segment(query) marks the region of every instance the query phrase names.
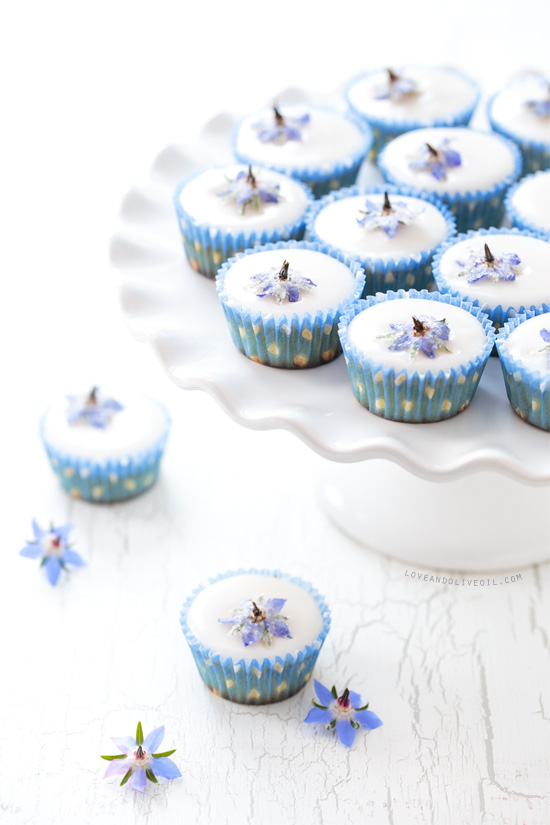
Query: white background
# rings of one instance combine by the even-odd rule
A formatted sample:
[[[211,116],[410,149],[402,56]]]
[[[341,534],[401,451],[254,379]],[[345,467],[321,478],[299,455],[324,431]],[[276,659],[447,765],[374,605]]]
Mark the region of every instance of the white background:
[[[327,91],[364,68],[414,61],[453,64],[480,78],[489,92],[520,68],[543,68],[548,52],[549,9],[544,2],[439,2],[229,3],[57,2],[6,3],[0,23],[2,302],[2,438],[3,530],[0,594],[3,657],[0,685],[0,821],[18,823],[294,823],[487,823],[545,825],[550,821],[544,760],[550,703],[546,696],[547,566],[521,570],[521,581],[491,589],[447,588],[410,580],[403,565],[369,552],[344,538],[320,513],[312,488],[317,458],[287,433],[249,433],[230,421],[203,394],[182,392],[168,383],[149,351],[129,338],[119,311],[106,249],[121,198],[131,184],[145,177],[150,162],[166,142],[191,139],[203,120],[221,108],[251,110],[289,84]],[[211,574],[239,565],[276,566],[314,581],[333,608],[333,628],[318,663],[318,678],[360,691],[386,724],[347,752],[322,729],[300,724],[310,705],[311,689],[284,703],[261,709],[232,706],[208,693],[198,678],[177,624],[179,605],[188,592]],[[154,491],[126,505],[103,507],[71,502],[58,488],[38,441],[36,422],[51,397],[87,382],[143,389],[168,404],[175,420],[161,481]],[[99,753],[114,752],[109,737],[131,734],[139,718],[147,731],[163,722],[184,778],[142,795],[102,782]],[[90,563],[53,590],[33,563],[17,556],[32,519],[74,522],[77,546]]]

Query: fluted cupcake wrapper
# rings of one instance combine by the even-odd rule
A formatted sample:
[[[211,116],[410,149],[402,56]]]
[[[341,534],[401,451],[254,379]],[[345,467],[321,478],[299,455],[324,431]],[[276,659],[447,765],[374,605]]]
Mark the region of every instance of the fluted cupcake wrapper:
[[[365,285],[363,296],[392,290],[416,288],[423,289],[433,286],[432,260],[436,247],[428,250],[423,250],[409,257],[387,258],[364,257],[327,244],[332,251],[351,255],[359,260],[365,272]],[[306,217],[306,236],[314,242],[325,243],[316,231],[315,223],[319,214],[324,208],[338,200],[359,195],[380,194],[398,195],[418,197],[415,191],[406,186],[384,185],[386,186],[370,186],[365,188],[356,186],[345,188],[324,197],[311,206]],[[456,225],[454,216],[436,195],[430,194],[422,199],[438,208],[445,220],[446,226],[444,241],[448,240],[456,234]]]
[[[468,284],[465,280],[464,292],[459,292],[448,283],[441,271],[441,260],[444,254],[455,245],[466,239],[491,235],[506,234],[506,235],[515,234],[532,237],[541,239],[539,234],[514,228],[500,228],[490,227],[486,229],[473,230],[460,234],[438,247],[433,260],[433,273],[439,292],[443,294],[450,294],[469,301],[472,305],[481,307],[491,320],[497,330],[509,319],[530,309],[535,309],[535,306],[505,306],[499,305],[493,308],[481,304],[475,296],[475,285]],[[543,303],[544,311],[548,311],[548,305]]]
[[[174,193],[173,199],[182,238],[185,253],[193,269],[210,278],[214,279],[220,266],[230,258],[247,249],[267,243],[293,239],[300,240],[304,234],[307,206],[313,202],[313,196],[310,189],[304,184],[302,188],[307,200],[307,204],[302,215],[296,221],[277,227],[271,227],[259,231],[249,230],[238,232],[198,221],[182,207],[180,197],[182,191],[191,180],[202,174],[202,170],[192,174],[180,181]]]
[[[355,183],[362,163],[368,155],[373,142],[373,135],[369,126],[361,119],[352,113],[342,113],[357,126],[363,137],[363,143],[358,151],[336,162],[304,167],[294,167],[290,165],[265,163],[238,150],[237,141],[240,124],[236,125],[231,134],[233,153],[238,161],[248,165],[263,166],[288,175],[300,181],[309,186],[315,198],[319,198],[332,191]]]
[[[497,139],[504,141],[514,156],[514,168],[511,174],[487,190],[475,190],[459,193],[438,192],[437,196],[450,210],[456,218],[457,232],[462,232],[483,227],[500,225],[505,215],[504,198],[506,190],[520,177],[522,169],[522,157],[517,145],[505,137],[494,135]],[[386,180],[395,185],[401,185],[400,181],[392,173],[385,162],[383,150],[378,159],[378,165]],[[428,195],[433,194],[433,190],[427,189],[420,186],[409,187],[416,197],[424,198]],[[420,175],[429,173],[418,173]]]
[[[148,449],[126,457],[99,461],[77,458],[54,448],[46,441],[41,424],[41,436],[51,466],[65,491],[75,498],[101,503],[108,503],[125,500],[137,496],[151,488],[157,480],[166,441],[169,433],[170,419],[166,413],[166,429],[163,435]]]
[[[542,170],[547,170],[550,166],[550,141],[548,142],[530,140],[512,132],[498,122],[493,116],[492,110],[494,101],[498,92],[489,99],[487,106],[487,117],[494,132],[512,141],[518,146],[522,156],[523,164],[523,174],[526,175]]]
[[[546,240],[550,240],[550,229],[536,224],[526,219],[514,205],[513,200],[518,188],[522,186],[528,179],[541,175],[550,175],[550,171],[540,171],[522,178],[508,190],[505,200],[505,211],[513,227],[530,232]]]
[[[310,678],[331,623],[330,611],[323,598],[310,584],[299,578],[269,570],[241,570],[222,574],[210,580],[209,584],[238,575],[249,574],[276,576],[299,586],[311,595],[320,609],[323,619],[323,627],[317,638],[300,650],[296,655],[288,654],[283,658],[276,656],[272,658],[254,659],[249,663],[229,657],[222,657],[201,644],[191,631],[187,622],[188,611],[196,597],[205,587],[198,587],[183,605],[180,615],[180,624],[200,675],[208,688],[218,695],[235,702],[245,704],[265,704],[281,701],[297,693]]]
[[[494,343],[494,330],[486,314],[468,302],[448,295],[413,289],[407,292],[402,290],[370,297],[352,306],[340,321],[339,330],[353,392],[357,400],[366,408],[377,415],[391,420],[413,423],[433,422],[452,417],[465,409],[473,398]],[[441,304],[450,304],[464,308],[481,321],[487,337],[486,346],[480,355],[461,366],[446,373],[441,371],[422,374],[395,367],[385,368],[360,352],[348,340],[348,326],[355,316],[372,305],[385,300],[407,299],[407,295],[413,298],[425,298]]]
[[[376,72],[367,72],[355,77],[347,83],[344,94],[347,103],[351,111],[360,119],[369,125],[373,133],[373,143],[370,155],[375,158],[387,143],[402,134],[415,129],[428,127],[445,127],[468,126],[479,100],[480,92],[478,84],[457,70],[453,70],[453,73],[466,79],[476,91],[476,96],[472,103],[452,115],[442,118],[437,118],[428,122],[424,120],[394,120],[390,122],[384,119],[363,112],[355,107],[350,98],[350,90],[358,82],[368,75]]]
[[[496,346],[500,360],[507,394],[510,404],[518,416],[541,429],[550,430],[550,373],[542,374],[538,371],[529,370],[508,352],[505,343],[513,330],[527,320],[550,310],[550,308],[538,308],[521,314],[508,321],[499,331],[496,340]]]
[[[252,360],[265,365],[289,369],[314,367],[333,360],[341,351],[338,333],[338,321],[343,311],[354,301],[358,300],[363,292],[365,280],[363,269],[358,261],[321,243],[295,242],[270,244],[245,252],[223,265],[218,274],[216,287],[235,347]],[[325,253],[347,265],[355,277],[355,288],[346,300],[333,307],[318,311],[315,315],[309,313],[299,316],[293,313],[289,302],[289,315],[277,317],[254,312],[242,307],[229,304],[224,286],[226,273],[240,256],[273,249],[290,250],[294,248],[310,250]]]

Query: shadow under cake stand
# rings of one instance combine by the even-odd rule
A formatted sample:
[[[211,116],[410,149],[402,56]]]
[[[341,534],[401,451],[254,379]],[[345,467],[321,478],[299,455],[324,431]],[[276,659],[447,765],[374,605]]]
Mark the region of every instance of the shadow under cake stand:
[[[471,407],[454,418],[431,424],[407,424],[383,420],[362,408],[352,394],[343,357],[313,370],[273,369],[254,363],[235,350],[212,282],[192,270],[185,258],[171,197],[177,181],[197,167],[228,161],[226,137],[232,119],[222,114],[209,123],[198,146],[169,145],[156,159],[148,182],[129,191],[122,204],[119,223],[111,244],[111,261],[119,272],[122,309],[134,337],[151,345],[171,379],[184,390],[201,389],[210,394],[233,420],[252,429],[287,429],[323,458],[318,482],[324,510],[351,537],[372,548],[412,564],[438,569],[486,571],[515,568],[546,560],[550,544],[550,462],[548,434],[522,421],[508,404],[498,358],[490,358]]]

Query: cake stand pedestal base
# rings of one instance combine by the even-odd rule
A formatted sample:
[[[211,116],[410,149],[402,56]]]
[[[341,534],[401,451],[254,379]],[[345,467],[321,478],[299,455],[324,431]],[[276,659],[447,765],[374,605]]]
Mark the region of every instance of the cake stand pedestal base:
[[[548,560],[550,545],[550,488],[549,484],[531,485],[494,472],[474,472],[456,480],[425,480],[414,475],[389,460],[375,459],[355,464],[340,464],[324,461],[319,488],[323,509],[346,534],[370,548],[408,563],[430,569],[481,571],[511,570]]]

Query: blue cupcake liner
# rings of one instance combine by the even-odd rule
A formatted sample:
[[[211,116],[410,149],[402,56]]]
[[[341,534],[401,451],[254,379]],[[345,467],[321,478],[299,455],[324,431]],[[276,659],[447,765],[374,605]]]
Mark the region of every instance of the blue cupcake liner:
[[[408,258],[361,258],[356,254],[334,246],[326,245],[334,252],[351,255],[359,260],[365,272],[365,289],[362,297],[371,294],[393,290],[414,288],[421,289],[432,287],[434,283],[431,264],[436,247],[416,253]],[[322,209],[338,200],[358,195],[380,194],[386,192],[390,195],[399,195],[417,197],[416,193],[406,186],[386,186],[353,187],[345,188],[324,197],[312,205],[308,211],[306,219],[306,236],[316,243],[325,243],[315,230],[315,222]],[[421,199],[437,207],[445,219],[446,225],[445,242],[456,234],[456,225],[455,218],[438,196],[431,194]]]
[[[457,225],[457,232],[465,232],[470,229],[476,229],[485,226],[497,226],[501,224],[505,214],[504,207],[504,193],[520,177],[522,170],[522,156],[516,144],[507,138],[500,135],[479,130],[467,130],[491,135],[507,145],[514,158],[514,168],[511,174],[487,190],[476,190],[460,193],[435,193],[455,216]],[[401,185],[400,181],[392,174],[385,162],[385,149],[378,157],[378,165],[386,180],[396,185]],[[434,194],[433,190],[420,187],[410,187],[417,197],[425,198],[427,194]]]
[[[205,587],[198,587],[185,602],[180,613],[180,624],[200,675],[207,687],[217,695],[241,704],[265,704],[277,702],[288,698],[301,690],[310,677],[331,624],[330,611],[323,598],[310,584],[297,577],[266,569],[239,570],[223,573],[209,581],[209,585],[237,575],[250,574],[277,576],[299,586],[311,595],[320,609],[323,620],[323,627],[317,638],[300,650],[296,655],[288,654],[283,658],[276,656],[272,658],[254,659],[248,664],[242,659],[236,660],[232,657],[223,658],[201,643],[190,630],[187,621],[188,611],[196,597]]]
[[[350,99],[350,90],[358,82],[368,76],[379,72],[381,70],[377,69],[356,76],[346,84],[344,96],[351,111],[370,126],[374,137],[374,142],[371,152],[375,157],[387,143],[402,134],[417,128],[467,126],[470,121],[479,101],[480,95],[480,87],[472,78],[455,69],[449,70],[454,74],[466,80],[476,92],[473,102],[468,106],[447,117],[434,119],[428,122],[408,119],[388,121],[364,112],[354,106]]]
[[[364,288],[365,278],[363,270],[357,260],[323,244],[291,241],[265,245],[239,254],[224,264],[219,271],[216,281],[216,287],[234,344],[245,355],[252,360],[267,366],[291,369],[315,367],[331,361],[340,354],[341,348],[338,333],[338,319],[347,306],[360,298]],[[240,306],[230,306],[224,289],[226,273],[236,261],[243,256],[273,249],[289,250],[296,249],[307,249],[327,254],[348,266],[355,278],[354,292],[344,301],[333,307],[317,311],[314,316],[309,313],[299,316],[295,313],[283,316],[262,315],[260,311],[254,312]]]
[[[126,500],[141,494],[151,488],[157,480],[161,461],[171,422],[169,415],[164,406],[160,405],[166,415],[166,426],[163,435],[148,448],[122,458],[97,461],[86,458],[80,458],[56,449],[47,442],[44,433],[44,423],[47,411],[42,418],[40,425],[40,433],[51,467],[58,478],[64,490],[74,498],[100,503],[108,503]]]
[[[505,200],[505,209],[512,225],[521,230],[525,230],[533,233],[546,240],[550,240],[550,229],[538,225],[525,219],[513,204],[513,199],[519,187],[523,185],[528,179],[541,175],[550,175],[550,169],[544,171],[540,171],[522,178],[508,190]]]
[[[220,266],[231,257],[244,250],[262,244],[292,239],[301,240],[304,234],[306,209],[313,201],[313,196],[310,189],[297,180],[307,198],[306,206],[302,215],[296,221],[277,227],[267,228],[260,231],[250,230],[237,232],[218,226],[198,221],[181,206],[180,193],[191,181],[206,170],[201,170],[191,174],[179,182],[174,193],[173,200],[182,237],[185,253],[193,269],[210,278],[214,279]]]
[[[538,308],[521,314],[508,321],[499,331],[496,341],[496,347],[498,351],[508,398],[511,405],[518,416],[541,429],[550,430],[550,374],[542,374],[538,371],[529,370],[511,355],[507,350],[505,343],[512,331],[525,321],[549,311],[549,309]]]
[[[355,183],[360,167],[370,151],[373,141],[373,135],[371,130],[365,122],[350,112],[338,112],[355,124],[363,136],[363,144],[357,152],[337,162],[320,166],[294,167],[290,165],[265,163],[242,152],[238,151],[237,146],[240,123],[236,125],[232,131],[231,138],[233,153],[238,161],[248,165],[263,166],[288,175],[308,185],[316,199],[321,197],[329,192]],[[311,110],[338,111],[322,106],[311,106]]]
[[[494,344],[495,332],[487,315],[469,302],[450,296],[424,290],[418,291],[413,289],[407,292],[403,290],[372,296],[352,306],[340,321],[339,330],[353,392],[356,398],[366,409],[386,419],[411,423],[435,422],[449,418],[463,411],[471,402]],[[443,370],[422,374],[393,367],[385,368],[360,352],[348,341],[348,326],[355,316],[374,304],[384,301],[404,299],[408,296],[415,298],[425,298],[440,303],[462,307],[481,321],[487,337],[486,345],[482,353],[457,369],[453,368],[446,374]]]
[[[510,318],[525,312],[530,309],[535,309],[535,305],[514,307],[510,306],[506,307],[499,305],[493,309],[481,304],[475,296],[475,287],[465,281],[464,292],[460,292],[450,286],[441,273],[441,258],[453,246],[466,239],[491,235],[510,234],[516,234],[541,239],[539,234],[513,228],[500,228],[490,227],[485,229],[473,230],[460,234],[437,248],[433,261],[433,273],[439,291],[443,294],[450,294],[464,299],[481,308],[489,317],[497,330]],[[471,294],[465,291],[471,287]],[[543,303],[542,307],[549,306]]]
[[[523,174],[525,175],[539,171],[548,169],[550,166],[550,142],[536,141],[530,140],[520,135],[509,130],[497,121],[494,117],[492,112],[494,101],[499,92],[491,96],[487,104],[487,116],[493,131],[506,138],[514,142],[519,148],[521,152],[523,161]]]

